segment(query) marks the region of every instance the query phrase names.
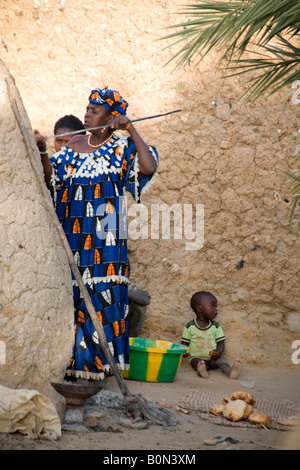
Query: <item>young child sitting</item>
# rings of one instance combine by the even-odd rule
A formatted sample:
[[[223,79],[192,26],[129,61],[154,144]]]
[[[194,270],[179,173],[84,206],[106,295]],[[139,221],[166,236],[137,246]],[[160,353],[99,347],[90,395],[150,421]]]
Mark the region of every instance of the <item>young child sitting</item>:
[[[228,364],[222,356],[225,348],[225,337],[221,326],[214,320],[217,315],[217,298],[208,292],[201,291],[195,293],[192,297],[190,303],[192,310],[196,313],[196,318],[188,322],[184,327],[181,343],[190,347],[189,358],[192,367],[197,371],[198,375],[204,378],[208,378],[208,370],[219,368],[231,379],[236,379],[242,368],[241,362],[237,360],[232,367]]]

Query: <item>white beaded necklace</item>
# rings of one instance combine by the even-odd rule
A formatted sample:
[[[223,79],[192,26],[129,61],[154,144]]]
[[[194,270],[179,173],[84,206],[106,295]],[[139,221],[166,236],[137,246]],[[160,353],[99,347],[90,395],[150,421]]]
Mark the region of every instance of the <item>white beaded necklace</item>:
[[[90,143],[91,135],[91,133],[88,137],[88,141],[87,142],[89,146],[93,148],[97,148],[104,145],[107,142],[111,139],[112,135],[112,134],[105,140],[102,142],[98,144],[94,145]]]

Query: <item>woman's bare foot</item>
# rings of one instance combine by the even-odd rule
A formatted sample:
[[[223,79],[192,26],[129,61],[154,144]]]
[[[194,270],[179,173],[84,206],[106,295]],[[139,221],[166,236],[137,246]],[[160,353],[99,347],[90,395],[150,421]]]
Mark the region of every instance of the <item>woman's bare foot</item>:
[[[202,377],[203,378],[208,378],[208,374],[205,363],[203,360],[199,362],[197,366],[197,371],[198,375]]]
[[[243,366],[239,359],[238,358],[232,367],[229,376],[230,379],[236,379],[241,371]]]

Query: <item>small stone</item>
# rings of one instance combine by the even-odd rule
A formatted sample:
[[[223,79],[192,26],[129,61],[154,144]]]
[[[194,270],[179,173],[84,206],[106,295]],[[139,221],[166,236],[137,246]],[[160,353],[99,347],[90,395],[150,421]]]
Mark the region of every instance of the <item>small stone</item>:
[[[119,419],[118,422],[119,425],[133,429],[144,429],[148,427],[148,425],[145,421],[139,420],[132,421],[131,419]]]
[[[125,427],[131,427],[132,421],[132,420],[128,418],[129,419],[124,418],[126,419],[120,419],[118,420],[118,424]]]
[[[220,145],[220,148],[223,149],[228,149],[229,147],[229,142],[227,141],[222,141]]]
[[[205,445],[215,445],[219,443],[220,442],[216,439],[212,439],[208,440],[204,440],[203,443]]]
[[[100,412],[94,411],[95,412],[87,413],[84,417],[84,421],[86,425],[91,427],[94,426],[98,425],[101,420],[103,419],[104,415],[104,414]]]
[[[148,428],[148,424],[144,421],[141,421],[137,422],[132,422],[130,427],[133,429],[138,429],[136,430],[144,429]]]
[[[158,405],[165,408],[170,408],[173,406],[169,403],[164,401],[160,401],[159,400]]]
[[[299,424],[299,420],[300,420],[299,416],[285,416],[287,417],[282,417],[277,419],[278,424],[284,425],[287,426],[295,426]]]
[[[255,388],[255,383],[254,381],[248,382],[243,381],[241,382],[240,382],[243,387],[251,389]]]

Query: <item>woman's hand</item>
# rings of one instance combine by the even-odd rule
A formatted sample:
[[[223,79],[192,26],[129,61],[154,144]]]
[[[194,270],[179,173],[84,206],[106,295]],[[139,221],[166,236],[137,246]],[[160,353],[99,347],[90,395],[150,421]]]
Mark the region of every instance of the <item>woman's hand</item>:
[[[143,140],[127,116],[121,115],[114,118],[111,123],[111,128],[112,130],[116,129],[125,130],[129,132],[135,144],[138,153],[139,165],[139,169],[142,174],[153,174],[157,168],[157,164],[150,151],[147,145]]]
[[[113,119],[111,123],[111,129],[114,130],[114,129],[127,130],[129,133],[131,128],[133,127],[130,120],[127,116],[126,116],[121,115],[114,118]]]

